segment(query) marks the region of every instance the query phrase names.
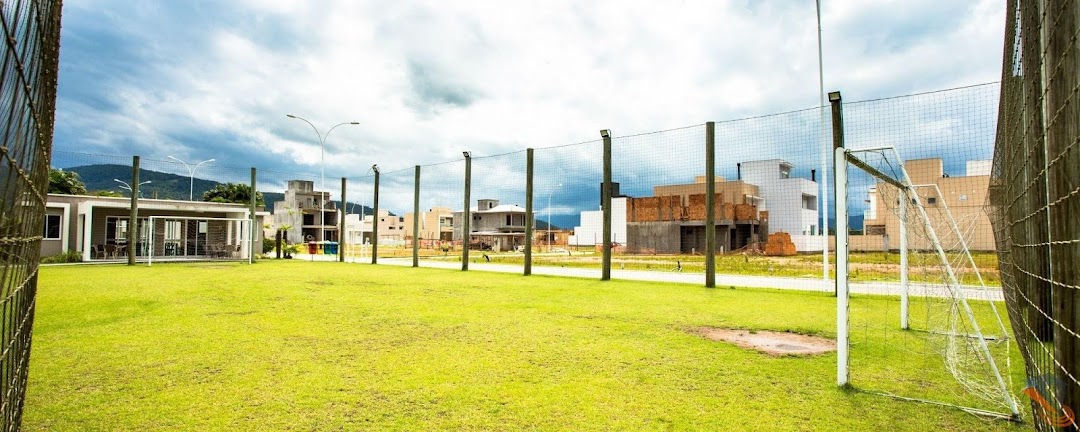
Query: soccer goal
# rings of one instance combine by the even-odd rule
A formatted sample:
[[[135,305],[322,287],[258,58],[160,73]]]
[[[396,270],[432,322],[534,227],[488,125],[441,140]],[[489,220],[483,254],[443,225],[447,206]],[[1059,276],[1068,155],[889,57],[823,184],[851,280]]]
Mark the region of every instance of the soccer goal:
[[[191,217],[183,216],[152,216],[148,218],[149,228],[146,243],[147,266],[151,265],[155,261],[247,261],[251,263],[253,248],[252,220],[244,218]]]
[[[997,270],[991,253],[972,254],[972,245],[993,249],[993,238],[985,238],[989,225],[985,211],[986,176],[951,178],[944,174],[940,158],[905,162],[895,148],[840,149],[835,150],[834,182],[836,197],[836,257],[838,385],[904,399],[956,407],[976,414],[1016,419],[1020,416],[1013,390],[1023,371],[1012,371],[1012,339],[1000,313],[1002,292],[983,276],[987,269]],[[851,209],[864,209],[864,224],[860,233],[851,234],[850,217]],[[881,280],[858,280],[860,271],[890,275]],[[860,296],[856,302],[849,301],[852,295]]]

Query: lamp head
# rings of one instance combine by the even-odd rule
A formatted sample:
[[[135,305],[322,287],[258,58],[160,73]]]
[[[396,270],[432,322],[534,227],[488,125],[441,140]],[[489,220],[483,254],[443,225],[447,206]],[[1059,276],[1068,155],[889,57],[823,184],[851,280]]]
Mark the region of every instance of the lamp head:
[[[471,158],[471,152],[467,151],[463,151],[463,154],[465,158]]]
[[[379,169],[377,165],[378,164],[373,164],[371,168],[375,173],[379,173]]]
[[[354,125],[359,125],[359,122],[353,121],[354,122],[349,122],[349,124]]]
[[[841,94],[839,91],[836,91],[828,93],[828,100],[831,102],[836,102],[841,101]]]
[[[287,114],[285,115],[289,118],[295,118],[297,117],[291,114]]]
[[[600,131],[602,138],[609,138],[610,136],[610,130],[606,129],[604,129]]]

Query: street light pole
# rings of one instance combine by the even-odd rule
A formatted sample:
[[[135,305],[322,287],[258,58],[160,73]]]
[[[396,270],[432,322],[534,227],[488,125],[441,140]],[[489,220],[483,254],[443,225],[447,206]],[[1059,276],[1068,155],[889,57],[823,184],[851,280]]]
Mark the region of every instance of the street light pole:
[[[325,215],[324,213],[327,194],[324,187],[325,165],[325,139],[333,130],[339,126],[346,125],[357,125],[360,123],[355,121],[349,122],[343,122],[335,125],[328,130],[326,134],[321,134],[318,129],[311,122],[304,118],[290,114],[286,114],[287,118],[299,119],[310,125],[319,138],[320,152],[320,183],[319,188],[321,189],[319,203],[319,237],[320,241],[325,241]],[[344,202],[341,204],[344,206]]]
[[[556,189],[561,187],[562,185],[560,182],[555,188],[550,191],[549,190],[548,209],[547,232],[546,238],[548,245],[548,252],[551,252],[552,237],[551,236],[552,231],[551,226],[552,212],[551,201],[553,193]]]
[[[128,190],[129,192],[133,192],[131,186],[126,182],[122,181],[118,179],[114,179],[114,181],[121,183],[120,189]],[[146,182],[142,182],[138,183],[138,186],[140,186],[151,183],[151,181],[144,181]],[[141,189],[140,191],[140,198],[141,196]]]
[[[169,158],[181,163],[188,169],[189,173],[189,201],[193,201],[193,185],[194,173],[197,168],[201,165],[205,163],[215,162],[215,159],[206,160],[199,162],[193,166],[190,165],[184,161],[172,156],[166,156]]]

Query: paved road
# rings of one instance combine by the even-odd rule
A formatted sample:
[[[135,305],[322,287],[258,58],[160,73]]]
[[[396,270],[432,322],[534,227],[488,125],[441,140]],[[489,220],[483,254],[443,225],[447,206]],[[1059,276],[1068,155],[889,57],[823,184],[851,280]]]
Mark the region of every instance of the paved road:
[[[825,283],[820,279],[716,274],[716,286],[729,286],[784,289],[823,292],[834,292],[833,282]],[[612,279],[681,283],[704,285],[705,277],[703,273],[649,271],[641,270],[624,270],[612,269]],[[600,268],[588,268],[533,266],[533,274],[598,279],[602,276]],[[900,287],[898,282],[859,282],[850,284],[852,293],[899,296]],[[977,299],[1003,301],[1002,289],[992,286],[986,290],[976,286],[962,286],[965,296],[969,299]],[[909,292],[911,296],[924,297],[943,297],[947,295],[943,287],[914,282],[909,284]],[[521,274],[523,270],[520,265],[481,263],[470,263],[470,270]],[[420,267],[455,269],[460,269],[460,262],[435,261],[420,260]],[[380,264],[411,266],[411,257],[404,258],[380,258]]]

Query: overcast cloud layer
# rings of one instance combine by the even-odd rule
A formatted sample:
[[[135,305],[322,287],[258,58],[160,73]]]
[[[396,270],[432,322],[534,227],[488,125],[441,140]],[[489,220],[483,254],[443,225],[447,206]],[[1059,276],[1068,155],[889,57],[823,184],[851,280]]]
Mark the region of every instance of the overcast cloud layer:
[[[317,174],[320,160],[319,145],[310,126],[284,116],[289,112],[309,119],[324,132],[335,123],[356,120],[361,125],[338,127],[326,141],[327,176],[361,176],[373,162],[387,170],[461,158],[462,149],[479,156],[593,140],[604,127],[626,135],[817,106],[819,98],[815,6],[813,1],[693,1],[671,2],[602,1],[269,1],[156,1],[70,0],[65,2],[55,150],[164,160],[169,154],[189,161],[216,158],[219,165]],[[825,90],[842,90],[846,101],[892,96],[999,80],[1005,5],[997,0],[822,0]]]

